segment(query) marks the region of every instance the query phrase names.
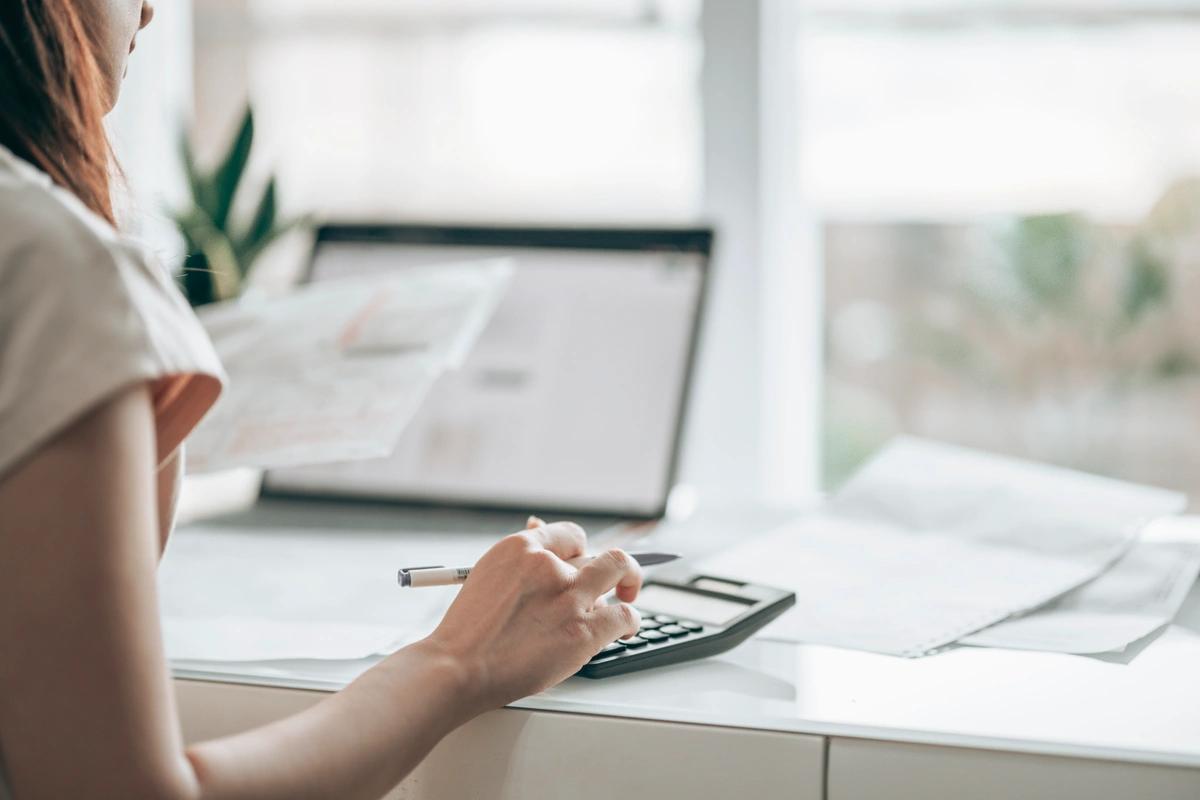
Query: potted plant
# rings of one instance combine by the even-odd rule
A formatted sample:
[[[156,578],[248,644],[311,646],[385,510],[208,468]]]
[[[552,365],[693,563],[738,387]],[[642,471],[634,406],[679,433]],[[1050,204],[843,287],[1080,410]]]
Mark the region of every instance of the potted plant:
[[[248,218],[239,218],[234,212],[240,193],[250,190],[243,185],[254,141],[255,126],[252,108],[247,106],[236,134],[213,170],[207,171],[198,167],[190,140],[186,132],[181,136],[180,151],[190,191],[190,207],[173,212],[172,216],[185,242],[187,254],[180,274],[180,284],[191,305],[195,307],[233,298],[240,294],[255,263],[268,247],[289,231],[304,224],[301,220],[279,222],[276,178],[270,175]]]
[[[241,193],[251,191],[244,183],[254,141],[254,111],[247,105],[235,136],[211,171],[199,168],[186,130],[180,138],[180,151],[190,191],[190,207],[171,213],[187,249],[178,281],[193,308],[238,297],[259,257],[285,233],[307,224],[304,220],[279,221],[277,201],[277,181],[270,175],[253,205],[238,204]],[[204,475],[188,475],[184,481],[178,512],[180,523],[248,506],[256,499],[261,479],[261,470],[242,468]],[[244,206],[253,210],[247,217],[234,212]]]

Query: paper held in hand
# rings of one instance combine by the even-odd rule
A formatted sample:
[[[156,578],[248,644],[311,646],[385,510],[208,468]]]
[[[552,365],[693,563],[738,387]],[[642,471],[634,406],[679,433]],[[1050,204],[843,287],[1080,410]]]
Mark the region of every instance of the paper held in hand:
[[[313,283],[282,297],[244,299],[202,308],[199,314],[231,379],[223,397],[188,441],[188,470],[193,473],[236,467],[275,468],[386,456],[393,450],[403,430],[440,374],[460,365],[501,300],[513,270],[509,260],[494,260],[406,269],[400,275]]]

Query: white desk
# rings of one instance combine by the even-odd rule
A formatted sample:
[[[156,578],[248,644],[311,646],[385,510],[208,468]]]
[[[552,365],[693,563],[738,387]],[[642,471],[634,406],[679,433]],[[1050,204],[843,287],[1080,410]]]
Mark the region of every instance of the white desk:
[[[598,681],[576,679],[476,721],[446,740],[393,797],[611,798],[615,793],[665,792],[667,797],[723,798],[751,792],[754,797],[831,798],[1200,798],[1200,591],[1194,591],[1179,621],[1126,663],[1063,655],[963,648],[916,660],[758,639],[715,659]],[[230,732],[283,716],[346,684],[372,663],[215,664],[179,670],[177,684],[186,737],[194,739]]]

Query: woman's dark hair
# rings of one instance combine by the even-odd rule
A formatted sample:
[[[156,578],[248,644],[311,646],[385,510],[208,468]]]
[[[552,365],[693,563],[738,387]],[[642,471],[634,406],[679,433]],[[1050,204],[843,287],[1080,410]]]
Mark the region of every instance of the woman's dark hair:
[[[103,121],[108,106],[107,92],[94,47],[73,0],[0,0],[0,143],[15,154],[40,168],[55,182],[75,194],[91,210],[115,225],[111,188],[113,160]]]

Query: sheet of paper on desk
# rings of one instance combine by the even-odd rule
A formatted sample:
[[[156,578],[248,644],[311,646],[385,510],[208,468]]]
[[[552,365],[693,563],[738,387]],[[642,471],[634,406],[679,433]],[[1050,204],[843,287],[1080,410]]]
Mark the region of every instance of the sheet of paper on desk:
[[[204,661],[262,661],[298,659],[353,660],[392,652],[407,643],[406,638],[394,627],[346,623],[290,622],[278,620],[239,616],[196,619],[168,618],[164,625],[165,650],[171,660]]]
[[[445,370],[460,365],[502,297],[511,274],[510,262],[502,259],[406,270],[398,275],[316,283],[277,298],[252,298],[202,308],[199,313],[231,378],[224,396],[189,440],[188,470],[198,472],[246,466],[269,468],[370,458],[389,454],[435,380]]]
[[[1146,521],[1181,510],[1186,500],[1178,494],[919,440],[901,438],[886,448],[838,492],[824,511],[703,561],[699,571],[793,588],[798,605],[765,630],[765,635],[906,656],[920,656],[1013,615],[1034,609],[1098,576],[1124,553]]]
[[[397,586],[396,570],[403,565],[447,563],[471,564],[494,542],[486,536],[445,534],[397,536],[389,532],[319,531],[258,527],[244,529],[213,524],[191,526],[175,531],[159,571],[159,591],[167,655],[175,660],[248,661],[302,658],[342,660],[389,652],[432,631],[458,590],[451,587],[404,591]]]
[[[1097,654],[1122,651],[1129,645],[1171,622],[1186,598],[1200,571],[1200,519],[1193,517],[1171,517],[1151,523],[1131,549],[1107,571],[1095,579],[1045,606],[1013,619],[1004,621],[961,640],[962,644],[1083,654]]]

